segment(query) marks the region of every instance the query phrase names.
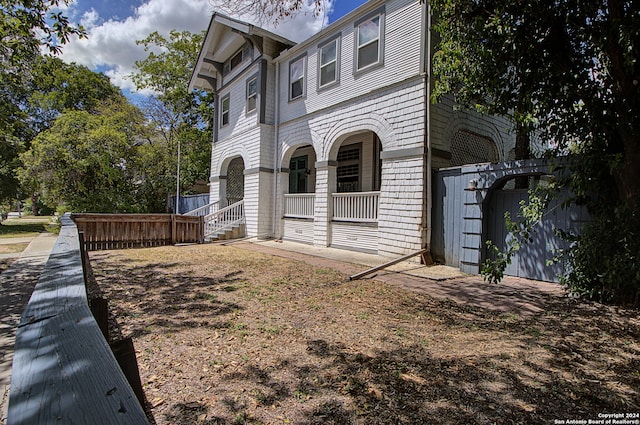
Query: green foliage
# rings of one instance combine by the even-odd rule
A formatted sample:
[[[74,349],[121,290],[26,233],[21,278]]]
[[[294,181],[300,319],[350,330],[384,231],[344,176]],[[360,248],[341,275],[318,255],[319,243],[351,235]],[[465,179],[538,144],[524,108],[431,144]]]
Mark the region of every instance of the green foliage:
[[[181,150],[180,165],[180,186],[184,192],[198,180],[208,180],[209,174],[212,135],[210,127],[213,115],[213,94],[202,91],[188,92],[188,84],[203,41],[204,33],[196,33],[171,31],[168,40],[156,32],[137,42],[142,45],[149,54],[144,60],[134,63],[139,72],[131,76],[138,89],[151,90],[155,93],[143,107],[144,112],[157,131],[158,136],[152,146],[148,147],[146,155],[160,146],[164,153],[156,152],[161,159],[154,168],[154,185],[149,185],[146,197],[158,197],[158,193],[163,193],[159,200],[165,201],[167,194],[175,190],[178,144]]]
[[[575,195],[575,202],[587,207],[595,223],[605,223],[618,210],[640,210],[640,83],[640,8],[633,2],[611,2],[600,0],[585,2],[516,2],[505,0],[433,0],[435,27],[440,39],[433,58],[433,68],[435,80],[434,100],[451,93],[461,105],[475,108],[482,112],[512,115],[517,125],[527,130],[535,130],[541,139],[552,142],[554,155],[574,155],[570,188]],[[602,231],[601,240],[623,240],[629,232],[624,226],[633,226],[633,222],[623,220],[617,225],[608,227],[596,224],[587,231],[592,233],[583,243],[599,239],[594,232]],[[572,256],[574,270],[585,279],[594,279],[584,287],[596,286],[602,279],[595,273],[577,272],[593,266],[577,263],[587,260],[587,255]],[[599,261],[600,275],[613,277],[617,272],[607,268],[619,266],[627,256],[621,254],[616,261]]]
[[[565,239],[571,240],[574,244],[571,248],[560,253],[557,260],[564,263],[568,273],[561,278],[561,282],[570,292],[591,300],[640,308],[640,269],[638,265],[640,261],[640,211],[627,205],[609,208],[609,214],[600,214],[584,226],[580,236],[564,234]]]
[[[5,222],[0,225],[0,238],[9,238],[27,236],[31,236],[35,234],[41,233],[46,231],[47,223],[23,223],[16,221],[9,220]]]
[[[69,41],[71,36],[85,37],[86,33],[82,27],[77,27],[70,24],[67,17],[54,9],[62,4],[68,5],[70,0],[34,0],[24,1],[0,0],[0,62],[1,66],[10,68],[19,72],[28,67],[31,61],[37,54],[41,47],[48,49],[50,53],[59,53],[62,45]]]
[[[29,94],[28,88],[35,62],[43,48],[54,54],[60,52],[62,46],[73,36],[85,37],[84,28],[71,25],[63,14],[53,10],[60,5],[68,5],[69,0],[40,0],[22,1],[0,0],[0,201],[22,196],[14,170],[19,166],[18,156],[27,146],[34,134],[31,124],[33,117],[29,117],[25,108]]]
[[[100,106],[94,114],[84,111],[67,111],[56,120],[51,128],[41,133],[35,138],[29,151],[22,155],[24,166],[20,173],[22,181],[37,182],[39,190],[48,205],[55,206],[63,203],[74,212],[136,212],[144,208],[138,203],[136,182],[142,178],[137,149],[145,130],[143,115],[125,100],[110,101]]]
[[[81,110],[91,112],[95,112],[99,104],[108,99],[114,99],[122,97],[120,90],[111,83],[108,77],[101,73],[93,72],[84,66],[73,63],[68,64],[57,58],[50,56],[38,56],[34,62],[28,88],[28,96],[25,107],[26,111],[30,115],[31,125],[35,134],[49,127],[54,120],[65,110]]]

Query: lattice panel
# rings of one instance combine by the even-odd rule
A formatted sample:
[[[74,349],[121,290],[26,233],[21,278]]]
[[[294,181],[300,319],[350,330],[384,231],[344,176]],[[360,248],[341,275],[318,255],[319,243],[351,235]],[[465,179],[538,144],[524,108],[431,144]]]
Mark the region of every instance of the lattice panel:
[[[227,174],[227,188],[226,193],[227,199],[230,203],[238,201],[244,198],[244,164],[242,158],[236,158],[231,161],[228,167]]]
[[[499,156],[495,144],[491,139],[462,130],[460,130],[455,135],[452,141],[451,148],[451,166],[457,166],[477,163],[492,162],[498,162]]]

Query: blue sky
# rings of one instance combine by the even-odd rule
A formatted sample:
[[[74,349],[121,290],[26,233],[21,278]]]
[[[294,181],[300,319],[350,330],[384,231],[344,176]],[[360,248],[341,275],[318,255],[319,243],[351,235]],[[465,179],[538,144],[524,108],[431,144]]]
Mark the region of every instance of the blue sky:
[[[134,62],[143,58],[147,55],[141,47],[136,44],[136,40],[142,39],[155,30],[165,35],[172,29],[196,32],[207,28],[211,14],[217,10],[227,14],[234,15],[214,5],[222,5],[231,0],[72,0],[63,11],[72,22],[81,24],[87,29],[88,39],[74,40],[63,47],[62,58],[67,61],[79,63],[109,76],[114,84],[122,88],[125,93],[136,89],[128,77],[134,70]],[[365,0],[331,0],[326,15],[316,18],[309,13],[300,13],[293,19],[275,26],[254,21],[251,16],[233,16],[259,25],[295,41],[301,41],[317,32],[329,23],[333,22],[365,2]]]

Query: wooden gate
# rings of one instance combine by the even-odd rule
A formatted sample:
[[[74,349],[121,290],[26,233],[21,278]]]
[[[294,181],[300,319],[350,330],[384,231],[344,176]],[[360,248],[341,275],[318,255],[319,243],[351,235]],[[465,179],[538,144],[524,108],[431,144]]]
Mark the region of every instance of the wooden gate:
[[[546,281],[557,281],[558,276],[564,271],[561,264],[547,264],[553,257],[558,249],[566,248],[567,243],[555,234],[556,229],[575,232],[579,230],[579,225],[587,218],[586,213],[583,209],[573,206],[569,208],[561,208],[559,200],[554,200],[545,211],[543,219],[534,228],[533,241],[522,245],[520,250],[512,257],[512,261],[505,271],[506,275]],[[506,247],[511,236],[506,229],[504,215],[506,211],[510,212],[512,220],[517,221],[521,201],[528,201],[528,192],[525,188],[521,190],[493,190],[487,205],[485,214],[487,221],[487,234],[486,239],[492,241],[502,252]],[[568,192],[560,195],[560,199],[568,197]]]
[[[551,173],[542,160],[525,161],[495,164],[476,164],[460,167],[453,167],[437,171],[433,176],[433,197],[431,253],[434,260],[459,268],[467,273],[480,273],[481,262],[486,258],[486,240],[491,240],[500,248],[504,248],[507,240],[504,218],[505,211],[510,211],[512,219],[516,220],[521,200],[527,199],[527,190],[499,190],[506,180],[525,175],[543,175]],[[558,265],[549,267],[546,262],[553,257],[554,250],[563,247],[563,241],[553,233],[555,228],[577,232],[582,224],[589,219],[585,209],[572,205],[568,208],[560,208],[557,200],[548,209],[543,221],[538,227],[534,241],[521,249],[505,273],[510,275],[548,281],[555,281],[560,270]]]

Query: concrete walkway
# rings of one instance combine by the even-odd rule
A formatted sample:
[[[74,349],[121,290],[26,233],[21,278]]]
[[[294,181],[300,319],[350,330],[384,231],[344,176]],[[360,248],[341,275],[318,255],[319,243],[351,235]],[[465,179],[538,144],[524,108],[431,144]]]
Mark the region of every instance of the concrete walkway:
[[[564,297],[565,290],[557,283],[545,282],[506,276],[500,284],[488,284],[481,276],[463,274],[458,269],[445,266],[424,266],[415,261],[406,261],[367,276],[363,279],[382,281],[413,291],[427,294],[434,298],[451,300],[464,305],[483,308],[499,312],[524,316],[533,316],[544,311],[550,297]],[[236,247],[299,260],[320,267],[332,268],[349,275],[353,275],[389,261],[389,258],[337,249],[315,247],[297,243],[273,241],[261,241],[252,240],[233,243]]]
[[[0,424],[5,425],[6,421],[13,354],[16,326],[19,322],[21,315],[52,249],[57,237],[49,233],[42,233],[35,237],[27,238],[3,239],[3,243],[20,243],[29,242],[28,246],[23,252],[19,253],[9,268],[0,274],[0,336]]]

